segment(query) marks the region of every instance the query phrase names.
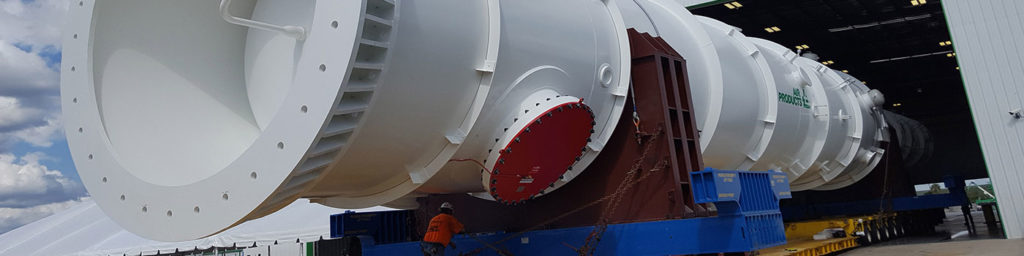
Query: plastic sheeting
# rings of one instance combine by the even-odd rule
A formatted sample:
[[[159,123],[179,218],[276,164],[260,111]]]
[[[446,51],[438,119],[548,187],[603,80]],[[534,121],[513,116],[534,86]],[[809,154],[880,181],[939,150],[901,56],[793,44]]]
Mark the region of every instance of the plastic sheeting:
[[[241,247],[270,245],[276,242],[285,243],[306,242],[329,238],[329,215],[345,211],[312,203],[302,198],[279,211],[265,217],[244,223],[216,235],[201,239],[182,242],[162,242],[145,239],[125,230],[104,214],[102,210],[92,201],[85,201],[53,215],[0,235],[0,255],[155,255],[161,253],[172,253],[177,250],[182,252],[213,247],[226,247],[237,246]],[[393,210],[384,206],[356,210],[356,212]]]

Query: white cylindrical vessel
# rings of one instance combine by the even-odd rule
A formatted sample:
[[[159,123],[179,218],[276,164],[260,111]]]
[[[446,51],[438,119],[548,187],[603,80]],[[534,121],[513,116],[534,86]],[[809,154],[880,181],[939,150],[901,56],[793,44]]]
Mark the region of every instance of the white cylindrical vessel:
[[[626,27],[634,28],[643,33],[648,33],[662,38],[685,59],[696,123],[700,137],[702,152],[707,150],[719,124],[723,102],[723,73],[719,56],[712,41],[701,22],[681,4],[671,0],[625,0],[617,2],[623,13]]]
[[[883,110],[885,121],[892,127],[898,142],[904,166],[914,166],[930,158],[933,150],[933,143],[928,130],[924,125],[917,121],[893,112]]]
[[[832,190],[842,188],[853,184],[869,174],[879,163],[885,151],[883,144],[889,141],[888,126],[882,115],[881,107],[885,99],[879,91],[870,89],[859,80],[847,74],[836,71],[832,71],[850,82],[850,86],[857,98],[859,107],[863,117],[863,134],[856,154],[853,160],[842,172],[830,181],[813,189],[818,190]]]
[[[497,156],[519,130],[515,126],[535,118],[546,109],[531,109],[567,96],[585,102],[596,115],[593,134],[585,152],[578,147],[572,152],[583,152],[571,173],[562,167],[544,181],[543,188],[549,191],[556,189],[576,176],[597,154],[609,137],[622,109],[628,84],[628,40],[614,7],[591,1],[560,1],[541,4],[516,1],[489,1],[468,5],[451,2],[425,2],[404,1],[398,17],[417,17],[406,21],[399,20],[389,73],[382,76],[383,90],[377,95],[397,95],[389,100],[377,99],[360,134],[350,142],[348,152],[335,161],[346,166],[331,172],[307,194],[316,202],[336,207],[359,207],[383,204],[403,208],[415,207],[415,197],[431,193],[483,192],[482,197],[490,197],[490,175],[487,171],[495,168]],[[497,55],[491,56],[465,56],[472,47]],[[523,198],[503,198],[511,202],[524,200],[540,192],[527,189]],[[473,159],[487,167],[482,168],[471,162],[450,162],[451,159]],[[462,60],[463,66],[441,65],[447,59]],[[574,51],[566,51],[561,45],[574,45]],[[460,16],[462,20],[452,20],[451,16]],[[560,11],[572,7],[573,12]]]
[[[774,79],[767,61],[759,49],[736,28],[716,20],[705,17],[698,17],[717,50],[723,72],[723,101],[730,104],[723,104],[717,128],[711,138],[710,143],[703,151],[704,166],[721,169],[736,170],[746,170],[752,167],[764,152],[773,134],[778,108],[777,92]]]
[[[889,134],[879,107],[883,101],[880,93],[772,42],[743,36],[738,29],[711,19],[693,16],[683,5],[671,0],[460,1],[456,0],[409,1],[393,0],[336,1],[240,0],[230,1],[84,0],[71,3],[63,47],[61,98],[69,147],[86,188],[106,213],[128,231],[156,240],[185,240],[211,235],[243,222],[270,214],[300,197],[333,207],[356,208],[380,205],[415,209],[417,197],[440,193],[464,193],[513,205],[558,189],[580,175],[604,148],[619,121],[629,89],[631,61],[627,27],[659,36],[686,59],[694,111],[707,166],[723,169],[778,170],[787,172],[796,189],[839,189],[865,177],[878,163]]]
[[[797,64],[805,68],[813,70],[812,75],[817,76],[822,82],[829,102],[830,118],[827,138],[821,153],[813,165],[802,175],[797,179],[790,182],[791,190],[798,191],[811,189],[826,183],[840,174],[852,161],[858,149],[863,131],[863,117],[857,100],[849,81],[845,80],[826,66],[813,60],[805,58],[797,58]]]
[[[394,0],[330,1],[238,0],[234,3],[210,1],[104,1],[84,0],[71,5],[62,65],[62,100],[69,145],[84,184],[104,211],[128,231],[156,240],[184,240],[206,236],[273,212],[300,197],[331,206],[353,208],[385,204],[398,207],[415,207],[412,198],[429,193],[482,193],[481,198],[502,195],[502,202],[515,203],[554,189],[576,177],[599,153],[618,121],[628,90],[630,65],[628,38],[614,1],[402,1]],[[544,149],[553,158],[521,154]],[[536,168],[502,169],[502,163]],[[545,141],[565,147],[548,147],[535,141]],[[550,136],[556,127],[561,136]]]
[[[774,77],[778,100],[778,113],[774,132],[765,152],[751,170],[777,170],[785,172],[794,181],[810,168],[817,158],[823,148],[828,130],[829,118],[829,104],[824,87],[818,76],[811,74],[815,71],[795,64],[800,57],[785,47],[769,41],[757,38],[749,38],[765,56]]]

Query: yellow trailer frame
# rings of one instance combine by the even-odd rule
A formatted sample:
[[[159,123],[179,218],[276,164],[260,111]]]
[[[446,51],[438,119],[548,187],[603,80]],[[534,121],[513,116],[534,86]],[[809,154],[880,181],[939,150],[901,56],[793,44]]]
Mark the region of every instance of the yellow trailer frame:
[[[894,213],[884,213],[882,214],[848,217],[785,223],[787,244],[758,251],[760,255],[783,256],[813,256],[826,255],[836,252],[872,243],[904,234],[903,229],[897,220],[898,215]],[[843,229],[844,236],[840,237],[814,241],[813,236],[826,229]]]

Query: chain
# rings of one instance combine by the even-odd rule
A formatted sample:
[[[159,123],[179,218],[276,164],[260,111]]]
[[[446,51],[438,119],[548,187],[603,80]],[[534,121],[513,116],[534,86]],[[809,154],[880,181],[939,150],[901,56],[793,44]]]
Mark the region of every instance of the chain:
[[[650,171],[643,174],[637,179],[637,174],[642,168],[645,161],[648,157],[654,145],[653,141],[662,133],[660,127],[657,132],[650,137],[640,157],[636,160],[624,179],[610,196],[611,203],[607,204],[601,214],[595,229],[589,234],[584,243],[580,248],[576,250],[579,255],[592,255],[608,226],[610,215],[614,213],[618,207],[627,190],[637,183],[645,179],[651,174],[664,168],[667,163],[663,161]]]
[[[564,213],[541,223],[515,233],[493,243],[487,243],[480,240],[485,246],[471,251],[473,253],[479,252],[486,247],[493,249],[502,255],[511,255],[509,252],[497,249],[493,244],[500,244],[529,232],[548,225],[556,221],[572,215],[582,210],[593,206],[608,200],[613,200],[604,210],[598,223],[595,228],[588,237],[586,243],[580,249],[576,249],[578,253],[583,254],[585,252],[592,253],[596,246],[597,242],[591,243],[592,237],[594,241],[599,241],[602,234],[607,227],[607,215],[614,211],[625,192],[641,181],[650,176],[650,174],[663,170],[668,163],[663,161],[649,171],[645,173],[638,178],[635,178],[653,148],[655,139],[662,135],[662,129],[660,126],[655,133],[639,135],[649,136],[642,154],[627,173],[626,178],[622,181],[614,192],[599,199]]]
[[[636,94],[634,90],[634,87],[631,80],[630,85],[630,93],[632,101],[633,112],[632,113],[632,122],[635,127],[635,137],[638,145],[642,144],[642,139],[641,137],[642,133],[640,129],[640,117],[638,113],[638,109],[637,105],[638,103],[635,98]]]

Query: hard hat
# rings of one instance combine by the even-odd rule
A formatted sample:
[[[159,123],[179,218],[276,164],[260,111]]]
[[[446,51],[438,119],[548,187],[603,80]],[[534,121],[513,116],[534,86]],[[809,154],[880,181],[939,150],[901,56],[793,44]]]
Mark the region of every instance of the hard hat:
[[[448,202],[444,202],[440,207],[442,209],[453,209],[453,208],[452,204]]]

